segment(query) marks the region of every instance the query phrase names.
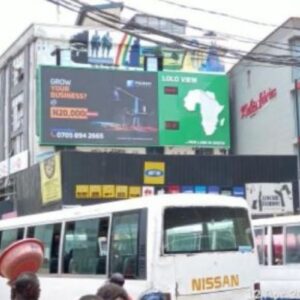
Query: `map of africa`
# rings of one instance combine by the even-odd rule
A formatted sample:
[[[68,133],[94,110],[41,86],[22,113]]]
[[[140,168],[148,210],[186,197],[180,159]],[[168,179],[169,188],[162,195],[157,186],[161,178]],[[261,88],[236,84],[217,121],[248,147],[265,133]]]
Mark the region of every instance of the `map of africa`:
[[[198,103],[200,106],[200,114],[201,124],[204,131],[207,136],[214,135],[219,123],[220,126],[224,125],[225,119],[219,120],[219,115],[223,110],[225,106],[220,105],[215,97],[214,93],[208,91],[204,91],[199,89],[190,90],[187,95],[184,99],[184,106],[186,110],[191,111],[195,111]]]

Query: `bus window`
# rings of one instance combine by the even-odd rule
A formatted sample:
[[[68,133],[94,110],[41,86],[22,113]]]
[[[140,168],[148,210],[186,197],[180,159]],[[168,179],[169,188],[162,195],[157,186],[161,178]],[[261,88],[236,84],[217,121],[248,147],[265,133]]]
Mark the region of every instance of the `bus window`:
[[[61,224],[47,224],[45,225],[35,226],[30,228],[29,226],[27,236],[31,238],[36,238],[42,241],[44,245],[44,259],[43,264],[39,271],[41,273],[58,273],[59,246],[61,231]]]
[[[288,226],[286,229],[286,262],[287,264],[300,263],[300,226]]]
[[[16,229],[11,229],[2,231],[0,245],[0,250],[2,250],[11,244],[11,243],[22,239],[24,234],[24,230],[23,228],[20,228]]]
[[[264,265],[268,265],[268,251],[267,232],[267,227],[263,227],[265,228],[259,228],[254,230],[255,238],[255,242],[257,249],[259,264]]]
[[[103,218],[99,219],[89,219],[66,223],[66,227],[64,239],[64,250],[63,273],[90,274],[106,274],[107,248],[108,236],[109,218]]]
[[[252,249],[253,247],[250,224],[247,211],[243,209],[234,209],[222,207],[174,207],[165,209],[164,222],[165,253],[183,253],[213,251],[236,251],[242,248]]]
[[[255,242],[257,249],[259,264],[264,264],[264,229],[263,229],[259,228],[261,229],[256,229],[254,230],[255,236]]]
[[[141,210],[141,211],[116,214],[113,217],[113,221],[111,239],[111,253],[110,259],[111,265],[110,272],[112,273],[119,272],[124,274],[125,278],[145,278],[146,274],[146,263],[145,265],[146,247],[145,242],[146,236],[146,210]]]
[[[272,265],[282,265],[283,263],[283,243],[284,239],[283,234],[283,228],[281,227],[272,227]]]

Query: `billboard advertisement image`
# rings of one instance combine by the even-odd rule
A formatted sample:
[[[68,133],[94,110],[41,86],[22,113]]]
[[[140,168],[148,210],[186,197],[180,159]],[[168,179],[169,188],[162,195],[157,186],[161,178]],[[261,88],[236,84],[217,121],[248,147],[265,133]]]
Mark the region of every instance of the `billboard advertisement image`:
[[[160,72],[158,81],[159,99],[159,136],[161,145],[185,145],[214,148],[212,147],[230,148],[230,132],[228,94],[228,80],[226,75],[209,74],[205,73],[199,74],[195,73],[175,72]]]
[[[201,43],[206,43],[209,47],[208,51],[203,52],[199,51],[189,50],[157,44],[119,31],[87,28],[79,27],[72,27],[44,25],[36,24],[34,27],[39,37],[35,45],[37,60],[38,65],[55,65],[55,56],[52,55],[53,51],[58,48],[62,49],[61,54],[61,64],[64,66],[85,67],[85,68],[104,65],[120,68],[131,68],[143,70],[145,56],[164,56],[164,70],[181,71],[187,71],[224,72],[225,68],[224,61],[221,60],[224,54],[219,48],[224,47],[228,47],[227,42],[216,37],[202,36],[198,38],[186,36],[190,41],[191,45],[200,47]],[[156,35],[147,34],[148,38],[158,39]]]
[[[46,145],[78,145],[149,146],[158,144],[157,92],[157,73],[136,71],[121,71],[93,69],[54,67],[42,66],[39,71],[40,125],[40,143]]]
[[[246,183],[246,199],[253,215],[273,214],[290,213],[294,213],[293,201],[293,187],[291,182],[283,182],[279,183]]]

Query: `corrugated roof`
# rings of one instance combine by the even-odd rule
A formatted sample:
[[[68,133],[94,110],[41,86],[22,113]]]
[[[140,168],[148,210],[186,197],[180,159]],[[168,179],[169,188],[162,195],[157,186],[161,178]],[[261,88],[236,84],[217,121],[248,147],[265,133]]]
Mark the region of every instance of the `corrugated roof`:
[[[92,11],[95,10],[95,11],[100,10],[105,10],[119,8],[120,8],[121,11],[124,7],[124,4],[121,2],[117,2],[113,3],[103,4],[98,5],[84,6],[79,13],[75,23],[77,25],[82,25],[86,16],[87,13]]]

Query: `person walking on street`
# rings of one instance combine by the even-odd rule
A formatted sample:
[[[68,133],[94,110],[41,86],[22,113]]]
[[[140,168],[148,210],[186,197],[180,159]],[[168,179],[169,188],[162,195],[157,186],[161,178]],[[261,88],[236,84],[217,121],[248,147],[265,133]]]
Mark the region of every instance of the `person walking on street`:
[[[28,272],[24,272],[17,277],[17,279],[10,283],[11,287],[11,300],[38,300],[40,296],[40,285],[39,280],[35,273]]]
[[[114,283],[108,282],[109,283],[105,283],[102,287],[100,287],[95,295],[99,296],[105,300],[130,300],[126,291],[123,287],[119,285]]]

